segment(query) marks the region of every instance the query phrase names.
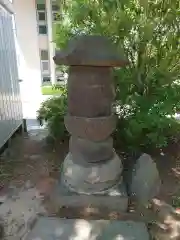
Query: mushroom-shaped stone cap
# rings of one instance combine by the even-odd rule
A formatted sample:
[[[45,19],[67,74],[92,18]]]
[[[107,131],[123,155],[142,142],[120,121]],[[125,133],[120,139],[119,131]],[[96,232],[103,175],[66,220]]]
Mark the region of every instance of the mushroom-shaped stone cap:
[[[91,36],[82,35],[70,40],[66,50],[58,51],[53,59],[57,65],[78,66],[82,65],[83,66],[98,66],[117,67],[124,66],[128,64],[128,60],[124,58],[121,54],[118,54],[117,50],[106,37],[102,36],[95,36],[91,35]]]

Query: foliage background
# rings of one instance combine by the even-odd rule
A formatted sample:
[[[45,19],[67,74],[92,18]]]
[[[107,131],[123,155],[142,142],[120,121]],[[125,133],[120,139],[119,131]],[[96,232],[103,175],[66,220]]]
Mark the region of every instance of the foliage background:
[[[57,88],[61,91],[61,96],[54,96],[43,102],[40,108],[37,113],[37,118],[41,126],[42,125],[43,125],[45,121],[49,130],[49,137],[50,137],[54,140],[62,141],[63,140],[69,135],[64,125],[64,117],[67,111],[67,90],[66,86],[62,85],[64,86],[54,86]]]
[[[115,69],[114,74],[114,79],[116,86],[116,104],[117,114],[119,118],[115,135],[116,143],[127,147],[131,150],[137,150],[152,147],[162,147],[167,145],[170,138],[179,131],[179,126],[173,117],[180,107],[180,4],[178,0],[109,0],[67,0],[59,3],[61,4],[60,21],[55,24],[54,29],[55,35],[54,40],[58,48],[64,48],[70,38],[82,34],[98,34],[106,36],[116,45],[117,49],[123,51],[130,62],[129,66],[121,69]]]

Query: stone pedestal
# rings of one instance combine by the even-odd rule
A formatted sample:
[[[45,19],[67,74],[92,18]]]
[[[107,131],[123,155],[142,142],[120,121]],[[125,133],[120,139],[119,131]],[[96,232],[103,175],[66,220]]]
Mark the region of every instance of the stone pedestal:
[[[76,195],[96,196],[110,196],[111,189],[116,188],[116,197],[123,195],[126,199],[126,206],[122,209],[126,210],[127,206],[127,198],[124,187],[121,195],[121,190],[123,185],[121,173],[123,170],[121,160],[113,148],[113,142],[111,135],[116,127],[116,119],[112,112],[112,105],[114,100],[115,94],[113,83],[112,71],[112,67],[120,67],[127,64],[127,61],[123,59],[118,55],[116,50],[105,37],[95,36],[82,36],[72,40],[66,50],[58,53],[54,58],[55,63],[58,65],[64,64],[69,66],[68,91],[68,112],[65,118],[65,125],[71,136],[69,146],[69,152],[63,163],[60,182],[59,189],[65,188],[70,192]]]

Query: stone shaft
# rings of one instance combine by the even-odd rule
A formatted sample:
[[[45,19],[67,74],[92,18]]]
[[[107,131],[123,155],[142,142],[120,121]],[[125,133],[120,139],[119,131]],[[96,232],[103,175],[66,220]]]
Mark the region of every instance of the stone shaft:
[[[98,117],[107,116],[111,115],[111,106],[113,101],[114,95],[112,80],[112,70],[107,67],[103,67],[97,68],[99,67],[75,66],[71,66],[69,71],[68,88],[68,113],[73,116],[83,117],[90,118]]]
[[[80,164],[81,165],[88,165],[85,163],[96,163],[108,160],[112,158],[114,153],[113,148],[113,140],[111,137],[103,141],[97,142],[96,142],[81,138],[71,137],[70,140],[69,146],[69,150],[72,155],[76,160],[76,162]]]

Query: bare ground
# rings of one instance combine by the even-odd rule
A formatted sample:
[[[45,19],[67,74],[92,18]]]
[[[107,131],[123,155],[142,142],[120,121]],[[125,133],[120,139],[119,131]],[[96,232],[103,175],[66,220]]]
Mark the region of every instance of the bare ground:
[[[11,186],[20,187],[27,183],[35,185],[39,189],[42,194],[47,195],[55,181],[59,178],[59,170],[61,165],[68,150],[68,141],[57,143],[53,145],[47,144],[43,141],[38,141],[33,139],[28,136],[16,136],[12,141],[11,145],[0,158],[0,195]],[[161,190],[159,194],[158,199],[169,204],[171,204],[178,208],[180,205],[180,186],[179,182],[180,176],[180,156],[179,151],[180,147],[180,143],[170,145],[165,151],[163,156],[157,152],[152,155],[156,161],[160,174],[162,182]],[[82,209],[71,209],[63,208],[61,211],[61,217],[71,218],[77,217],[92,218],[96,219],[101,218],[108,219],[106,218],[115,219],[120,218],[119,213],[109,212],[105,209],[101,209],[95,210],[90,208]],[[50,214],[54,214],[53,208],[47,200],[47,208]]]

